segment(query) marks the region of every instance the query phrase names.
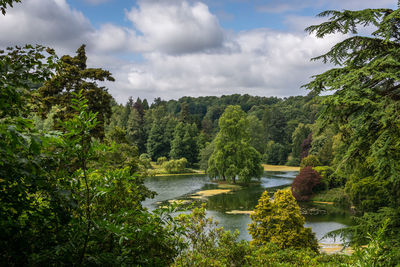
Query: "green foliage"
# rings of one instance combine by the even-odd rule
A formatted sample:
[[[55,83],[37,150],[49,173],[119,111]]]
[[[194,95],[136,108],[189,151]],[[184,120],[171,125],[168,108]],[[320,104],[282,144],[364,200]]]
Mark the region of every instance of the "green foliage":
[[[327,128],[329,129],[324,129],[324,131],[318,134],[315,134],[313,140],[312,138],[311,147],[309,153],[316,156],[323,165],[330,165],[332,162],[334,156],[335,132],[337,132],[332,129]]]
[[[173,266],[242,266],[245,262],[245,255],[249,254],[250,248],[247,241],[237,241],[239,232],[232,233],[228,231],[224,231],[222,227],[217,228],[219,222],[215,222],[212,218],[206,218],[205,207],[204,205],[200,208],[195,208],[192,213],[187,215],[185,214],[180,215],[178,219],[185,230],[184,235],[189,246],[175,259]]]
[[[144,153],[139,156],[139,159],[142,163],[144,167],[145,168],[147,169],[151,169],[152,168],[151,163],[151,158],[149,154],[145,153]]]
[[[364,266],[365,262],[369,264],[367,265],[372,267],[379,266],[397,266],[400,262],[400,247],[390,247],[385,240],[385,232],[389,224],[390,220],[388,217],[378,229],[373,231],[374,234],[367,233],[367,237],[369,240],[368,245],[364,247],[357,247],[353,255],[354,261],[354,266]]]
[[[376,237],[372,234],[377,232],[377,226],[386,225],[380,238],[384,241],[386,246],[396,248],[398,249],[400,247],[400,243],[398,239],[393,237],[400,236],[400,211],[396,208],[392,208],[384,207],[377,211],[364,213],[362,217],[353,217],[354,222],[352,226],[346,228],[340,233],[351,237],[350,244],[355,244],[353,245],[359,246],[368,244],[371,240],[371,234],[374,239]]]
[[[291,186],[291,191],[293,195],[297,201],[306,201],[310,199],[313,193],[326,189],[321,182],[322,179],[320,175],[309,166],[303,168],[294,180]]]
[[[261,157],[257,150],[248,144],[249,137],[248,128],[248,122],[245,114],[239,106],[228,106],[219,121],[220,132],[217,135],[214,141],[215,143],[215,148],[209,160],[207,172],[211,178],[219,177],[223,180],[228,180],[235,183],[237,177],[240,182],[249,183],[252,177],[258,178],[262,176],[263,170],[261,163]]]
[[[265,147],[267,139],[266,139],[264,135],[264,131],[262,123],[257,117],[253,115],[249,115],[248,118],[249,126],[250,142],[249,140],[250,145],[256,149],[261,155],[264,154]]]
[[[9,116],[26,116],[30,113],[30,109],[32,102],[30,93],[53,75],[53,71],[58,65],[56,56],[54,50],[38,45],[35,46],[27,45],[23,47],[7,48],[6,51],[0,49],[0,119]]]
[[[178,122],[176,119],[168,116],[164,117],[163,116],[159,116],[158,112],[164,112],[161,106],[154,114],[154,119],[152,123],[151,122],[151,127],[147,141],[147,152],[153,160],[156,160],[157,158],[165,156],[165,157],[169,156],[171,148],[171,142],[173,138],[173,134],[176,126]]]
[[[263,156],[264,162],[268,164],[277,165],[282,165],[286,163],[287,157],[287,150],[284,145],[277,143],[273,141],[269,141],[266,146],[265,153]]]
[[[286,266],[288,267],[295,266],[348,266],[352,264],[352,258],[346,255],[336,254],[332,255],[320,254],[309,249],[297,249],[291,248],[281,249],[276,244],[268,243],[264,245],[251,250],[251,254],[246,255],[246,264],[243,266],[271,266],[275,267]]]
[[[333,188],[328,190],[319,192],[314,195],[313,194],[312,200],[314,201],[327,202],[333,202],[334,206],[337,206],[345,208],[350,208],[350,202],[349,198],[347,194],[343,188]]]
[[[194,124],[190,124],[179,122],[175,127],[173,140],[171,142],[171,146],[170,157],[173,159],[186,158],[191,166],[198,161],[198,152],[196,139],[197,135],[197,126]]]
[[[159,157],[157,160],[157,165],[161,165],[168,160],[167,159],[166,157]]]
[[[96,81],[115,81],[110,72],[99,68],[87,68],[86,63],[87,59],[84,44],[76,51],[77,55],[73,57],[66,55],[60,58],[60,65],[57,69],[56,73],[51,79],[47,80],[44,84],[38,91],[41,104],[40,108],[43,118],[51,110],[52,106],[57,105],[61,107],[65,107],[65,110],[57,114],[57,118],[63,121],[71,118],[75,112],[71,101],[73,97],[72,93],[77,93],[81,91],[87,100],[88,108],[92,111],[97,113],[97,118],[98,122],[96,127],[92,130],[92,135],[96,137],[104,137],[104,128],[105,120],[111,116],[111,96],[104,87],[99,87]]]
[[[333,188],[342,187],[344,186],[346,182],[345,178],[340,176],[335,173],[333,168],[329,166],[317,166],[312,168],[322,177],[322,178],[321,182],[329,189]]]
[[[215,142],[213,141],[211,142],[206,144],[206,146],[202,149],[200,151],[200,160],[199,165],[200,163],[200,169],[207,171],[208,167],[208,162],[215,148]]]
[[[398,83],[400,72],[400,52],[398,22],[400,18],[400,10],[383,9],[368,9],[357,11],[326,11],[319,15],[329,17],[329,21],[308,28],[308,32],[315,32],[319,38],[335,32],[358,34],[358,27],[374,25],[376,30],[368,36],[354,35],[333,46],[329,52],[317,58],[334,63],[337,67],[315,76],[313,81],[305,86],[317,93],[330,90],[336,93],[326,97],[324,102],[325,108],[320,117],[320,126],[325,127],[330,124],[340,131],[340,144],[335,154],[333,162],[344,176],[349,176],[348,193],[360,211],[376,209],[385,206],[396,207],[400,206],[399,189],[399,174],[400,147],[399,106],[400,92]]]
[[[300,165],[300,170],[301,170],[306,167],[314,167],[323,165],[319,162],[319,161],[317,157],[314,155],[309,155],[301,160]]]
[[[185,172],[188,161],[184,158],[182,158],[177,160],[173,160],[165,161],[162,165],[162,166],[168,174],[169,173],[181,173]]]
[[[292,165],[296,165],[297,166],[300,164],[302,148],[301,146],[303,142],[308,136],[311,132],[311,130],[309,126],[302,124],[304,123],[299,123],[297,127],[294,131],[292,135],[292,155],[291,155],[293,159]]]
[[[111,140],[116,143],[119,144],[127,144],[128,142],[127,138],[126,137],[126,131],[118,126],[114,126],[113,128],[108,131],[107,136],[107,140]]]
[[[274,200],[271,201],[266,190],[262,195],[255,209],[253,214],[250,215],[252,221],[248,229],[253,239],[251,243],[257,246],[264,245],[270,243],[276,244],[278,248],[308,248],[315,251],[318,251],[318,244],[314,234],[311,232],[311,228],[304,228],[305,218],[300,214],[300,209],[290,190],[278,190],[274,195]]]
[[[1,247],[6,248],[1,251],[1,265],[125,265],[169,265],[182,247],[177,226],[170,216],[162,212],[148,213],[141,205],[141,201],[154,194],[145,187],[140,176],[134,173],[126,157],[137,160],[137,151],[130,151],[128,147],[115,143],[111,147],[91,141],[91,130],[97,126],[96,114],[89,111],[87,103],[80,91],[72,101],[76,115],[64,123],[65,134],[61,136],[40,135],[32,132],[32,125],[28,120],[21,118],[3,118],[0,130],[2,146],[2,159],[0,171],[1,224]]]
[[[387,202],[392,197],[389,193],[390,185],[388,181],[382,181],[376,178],[371,176],[360,178],[354,175],[351,175],[349,180],[346,184],[346,191],[348,192],[350,199],[360,212],[372,212],[377,210],[381,207],[391,204]]]

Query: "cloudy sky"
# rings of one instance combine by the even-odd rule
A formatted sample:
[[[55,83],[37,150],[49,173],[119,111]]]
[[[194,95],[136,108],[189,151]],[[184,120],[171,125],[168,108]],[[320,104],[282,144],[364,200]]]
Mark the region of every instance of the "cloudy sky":
[[[310,58],[325,52],[335,43],[341,40],[344,36],[334,35],[321,40],[304,33],[304,27],[324,21],[315,17],[319,12],[329,9],[347,9],[354,10],[366,8],[385,7],[396,8],[397,0],[214,0],[195,1],[189,0],[143,0],[133,1],[111,0],[23,0],[21,4],[15,4],[14,8],[8,10],[6,16],[0,15],[0,47],[27,44],[42,44],[54,47],[59,55],[68,54],[72,55],[81,44],[86,43],[90,67],[102,67],[112,72],[117,82],[104,84],[119,103],[124,103],[129,96],[146,98],[151,101],[158,96],[164,99],[176,99],[186,95],[197,96],[243,93],[254,95],[283,97],[293,95],[307,94],[300,86],[308,82],[311,75],[322,72],[328,67],[319,62],[310,62]]]

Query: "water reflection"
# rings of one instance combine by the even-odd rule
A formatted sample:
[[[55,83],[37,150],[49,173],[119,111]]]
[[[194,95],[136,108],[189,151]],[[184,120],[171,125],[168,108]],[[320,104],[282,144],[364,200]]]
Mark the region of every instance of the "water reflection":
[[[234,210],[248,211],[254,209],[262,193],[267,189],[271,197],[276,190],[289,186],[298,172],[265,172],[259,183],[233,191],[227,194],[222,194],[211,196],[207,198],[207,216],[211,216],[215,219],[219,221],[219,225],[224,227],[224,229],[233,231],[237,228],[240,232],[239,239],[251,240],[251,237],[247,231],[247,226],[250,222],[249,214],[227,214],[227,212]],[[145,184],[150,189],[158,193],[154,199],[149,199],[143,202],[143,205],[151,210],[159,206],[160,202],[175,199],[191,199],[190,196],[199,191],[219,188],[217,184],[210,181],[206,175],[186,175],[184,176],[178,176],[156,177],[146,178]],[[320,242],[330,244],[339,241],[332,238],[321,239],[327,232],[342,228],[349,224],[349,215],[342,210],[334,207],[319,206],[316,208],[327,210],[326,214],[318,215],[306,216],[306,227],[312,227],[312,228]],[[311,205],[306,203],[304,207],[308,207]]]

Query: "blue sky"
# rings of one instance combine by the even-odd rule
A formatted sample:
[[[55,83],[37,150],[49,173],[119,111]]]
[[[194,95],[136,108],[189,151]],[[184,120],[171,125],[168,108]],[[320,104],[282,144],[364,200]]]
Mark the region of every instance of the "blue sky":
[[[329,9],[341,10],[346,9],[354,10],[381,7],[396,8],[397,0],[289,0],[285,1],[237,0],[148,0],[132,1],[110,0],[25,0],[0,17],[0,47],[30,43],[38,43],[54,47],[59,55],[72,54],[84,42],[87,46],[89,66],[111,70],[117,82],[104,84],[117,101],[123,103],[131,96],[152,99],[159,96],[165,99],[178,98],[186,95],[195,96],[247,93],[252,95],[275,96],[282,97],[307,93],[301,86],[309,81],[311,76],[319,73],[333,66],[326,66],[319,62],[310,62],[310,58],[320,55],[346,36],[332,35],[321,40],[304,32],[306,26],[322,22],[323,19],[314,17],[320,12]],[[362,34],[367,34],[370,29],[366,29]]]

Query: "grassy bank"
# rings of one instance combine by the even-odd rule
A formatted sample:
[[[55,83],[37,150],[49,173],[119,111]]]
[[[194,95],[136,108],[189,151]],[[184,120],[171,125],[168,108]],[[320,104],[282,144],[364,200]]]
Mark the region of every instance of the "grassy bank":
[[[264,171],[284,171],[282,172],[289,171],[300,171],[300,167],[290,166],[280,165],[276,165],[262,164],[263,168],[264,166]]]

